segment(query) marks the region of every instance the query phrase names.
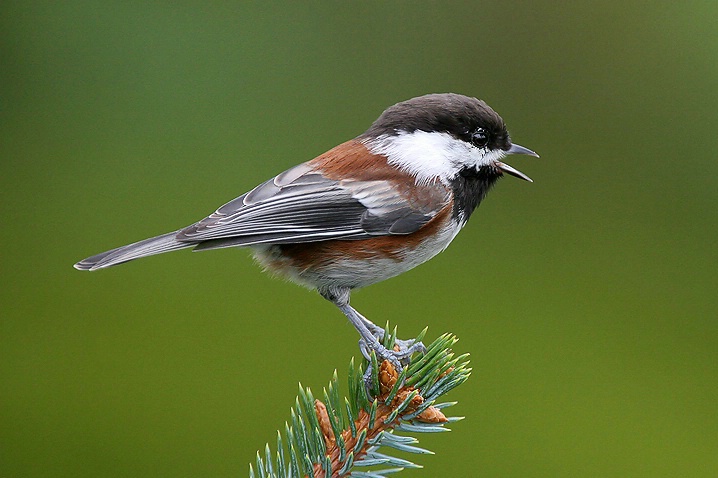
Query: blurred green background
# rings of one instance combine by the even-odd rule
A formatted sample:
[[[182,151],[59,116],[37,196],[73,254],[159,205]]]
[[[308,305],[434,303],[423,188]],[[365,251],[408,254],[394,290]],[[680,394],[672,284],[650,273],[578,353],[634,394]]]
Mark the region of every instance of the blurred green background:
[[[299,382],[321,391],[336,366],[343,376],[358,336],[336,309],[314,293],[261,274],[245,250],[173,253],[93,274],[74,271],[73,262],[106,249],[185,226],[267,178],[364,131],[386,106],[423,93],[453,91],[483,98],[504,117],[515,141],[541,153],[541,160],[517,156],[509,162],[535,179],[535,184],[504,178],[445,254],[409,273],[355,294],[355,306],[379,324],[390,318],[406,338],[430,325],[429,340],[448,330],[462,338],[456,350],[472,353],[474,376],[449,397],[460,402],[454,413],[468,416],[448,435],[420,437],[437,454],[419,459],[426,469],[404,472],[402,476],[560,477],[718,477],[718,113],[718,2],[648,2],[603,0],[598,2],[310,3],[177,2],[4,2],[0,10],[0,196],[3,285],[0,289],[0,474],[4,477],[150,477],[247,476],[247,464],[288,418]]]

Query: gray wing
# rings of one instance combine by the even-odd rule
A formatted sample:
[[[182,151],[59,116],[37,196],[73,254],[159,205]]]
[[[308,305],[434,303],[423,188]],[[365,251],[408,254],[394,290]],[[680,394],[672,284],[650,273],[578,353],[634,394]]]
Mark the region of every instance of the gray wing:
[[[419,229],[436,215],[450,200],[449,191],[441,185],[425,186],[421,200],[406,198],[392,182],[384,180],[361,181],[328,179],[305,163],[290,169],[221,207],[210,216],[178,232],[176,239],[183,243],[195,243],[197,250],[268,243],[274,244],[308,242],[332,239],[361,239],[382,235],[409,234]]]
[[[356,181],[352,180],[337,181],[326,178],[305,163],[289,170],[223,206],[210,216],[184,229],[134,243],[95,255],[75,264],[76,268],[82,270],[96,270],[144,257],[180,249],[193,247],[197,250],[268,243],[276,244],[310,242],[332,239],[361,239],[384,235],[409,234],[416,231],[429,221],[451,201],[448,189],[440,185],[415,186],[412,182],[403,185],[385,180]]]

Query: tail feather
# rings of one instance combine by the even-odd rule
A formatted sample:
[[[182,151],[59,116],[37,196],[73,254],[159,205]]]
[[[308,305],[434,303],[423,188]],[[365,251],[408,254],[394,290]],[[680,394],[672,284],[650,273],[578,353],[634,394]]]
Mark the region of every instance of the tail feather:
[[[112,266],[139,258],[186,248],[193,247],[197,243],[189,242],[183,242],[177,241],[176,236],[179,231],[169,233],[151,238],[104,252],[85,259],[75,264],[74,267],[79,270],[96,270]]]

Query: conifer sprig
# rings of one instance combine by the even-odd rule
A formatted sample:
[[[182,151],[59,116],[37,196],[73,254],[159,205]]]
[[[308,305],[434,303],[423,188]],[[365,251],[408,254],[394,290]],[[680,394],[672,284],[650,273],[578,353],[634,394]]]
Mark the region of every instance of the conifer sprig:
[[[285,424],[284,433],[277,431],[277,445],[273,456],[269,444],[265,446],[264,453],[257,452],[255,463],[249,466],[249,478],[298,478],[303,477],[326,478],[380,478],[407,468],[421,468],[417,463],[385,454],[385,449],[390,448],[414,454],[432,454],[429,450],[416,446],[418,440],[412,436],[396,434],[432,433],[450,431],[445,425],[464,417],[446,417],[442,410],[457,404],[453,402],[436,403],[439,398],[468,379],[471,372],[467,353],[456,357],[451,349],[458,339],[450,334],[444,334],[429,345],[423,355],[415,355],[407,366],[398,372],[388,361],[378,364],[375,355],[355,368],[354,359],[350,361],[348,376],[348,395],[340,400],[337,372],[321,395],[323,401],[316,399],[310,389],[299,386],[299,393],[290,411],[291,421]],[[393,347],[397,329],[390,331],[387,324],[385,331],[384,346]],[[370,391],[365,385],[363,374],[370,362],[372,366]],[[426,333],[424,329],[417,341]]]

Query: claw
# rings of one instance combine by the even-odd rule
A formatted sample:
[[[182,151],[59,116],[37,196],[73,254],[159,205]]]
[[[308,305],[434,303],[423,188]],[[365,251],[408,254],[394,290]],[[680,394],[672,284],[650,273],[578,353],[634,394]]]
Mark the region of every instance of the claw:
[[[397,351],[396,356],[403,365],[408,365],[412,355],[415,353],[419,353],[423,354],[426,352],[426,348],[422,342],[416,342],[412,340],[406,341],[401,341],[409,343],[409,345],[405,344],[401,345],[399,351]]]

